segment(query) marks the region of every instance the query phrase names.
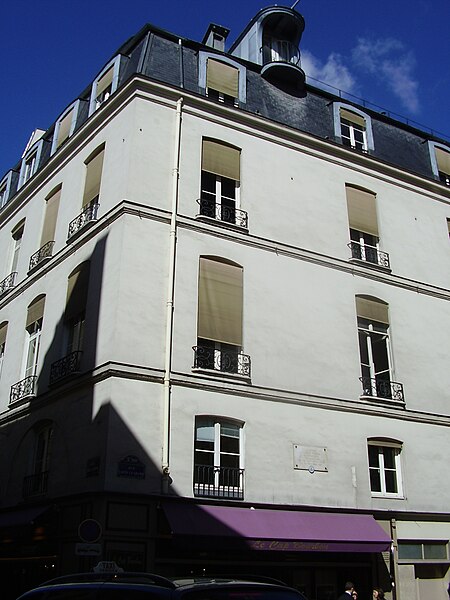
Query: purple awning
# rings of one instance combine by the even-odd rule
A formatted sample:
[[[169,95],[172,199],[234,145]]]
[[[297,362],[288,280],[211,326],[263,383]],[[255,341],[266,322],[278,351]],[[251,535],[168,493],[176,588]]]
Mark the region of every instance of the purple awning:
[[[315,512],[310,511],[282,510],[185,504],[174,502],[164,502],[163,508],[174,536],[205,536],[244,540],[247,546],[256,550],[312,551],[329,552],[382,552],[390,549],[391,539],[371,515],[359,514]]]

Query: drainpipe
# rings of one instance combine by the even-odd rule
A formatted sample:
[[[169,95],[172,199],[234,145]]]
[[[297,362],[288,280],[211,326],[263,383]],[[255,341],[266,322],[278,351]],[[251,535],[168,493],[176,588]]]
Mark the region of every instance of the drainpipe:
[[[393,583],[393,600],[400,600],[399,580],[398,561],[398,541],[396,519],[392,517],[391,522],[392,550],[393,566],[394,571],[392,585]]]
[[[167,495],[171,483],[169,458],[170,444],[171,393],[171,383],[170,379],[172,359],[173,320],[174,300],[175,265],[176,263],[177,219],[179,193],[179,171],[183,98],[181,96],[176,103],[176,123],[172,180],[172,201],[170,231],[168,287],[166,313],[166,333],[164,379],[163,424],[162,469],[162,493]]]

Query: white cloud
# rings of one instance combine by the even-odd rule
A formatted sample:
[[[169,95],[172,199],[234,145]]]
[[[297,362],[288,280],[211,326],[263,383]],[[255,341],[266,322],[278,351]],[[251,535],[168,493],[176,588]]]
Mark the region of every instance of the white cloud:
[[[354,92],[356,87],[356,81],[343,61],[343,59],[339,54],[333,53],[329,55],[327,61],[323,63],[307,50],[302,52],[302,67],[307,77],[323,82],[333,87],[350,92]],[[312,81],[315,86],[317,82]]]
[[[371,74],[389,87],[406,108],[415,114],[419,112],[418,83],[413,76],[415,61],[413,54],[405,49],[404,45],[399,41],[391,38],[387,39],[370,40],[366,38],[360,38],[357,45],[352,52],[352,61],[355,68],[359,69],[363,72]]]

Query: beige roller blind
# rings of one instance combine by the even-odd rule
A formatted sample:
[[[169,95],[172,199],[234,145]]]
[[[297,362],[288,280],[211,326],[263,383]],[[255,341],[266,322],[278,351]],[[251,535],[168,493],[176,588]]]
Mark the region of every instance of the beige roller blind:
[[[226,177],[238,181],[240,180],[240,150],[224,144],[211,140],[203,140],[202,149],[202,170],[210,172],[220,176]]]
[[[97,84],[96,93],[96,97],[100,96],[112,83],[113,79],[114,67],[113,65],[103,76],[98,80]]]
[[[341,118],[345,119],[356,125],[358,125],[362,127],[365,127],[365,119],[361,116],[358,114],[348,110],[341,108],[340,110],[340,114]]]
[[[367,233],[378,237],[378,230],[376,206],[376,198],[375,194],[356,188],[350,186],[346,186],[347,203],[349,223],[350,228]]]
[[[48,198],[46,202],[46,206],[44,222],[41,239],[41,247],[45,245],[47,242],[54,241],[54,237],[59,207],[61,191],[61,188],[60,188]]]
[[[45,296],[40,296],[34,300],[28,307],[26,324],[26,328],[27,328],[34,323],[39,320],[43,318],[45,303]]]
[[[436,157],[437,162],[438,166],[438,170],[442,172],[450,175],[450,151],[446,151],[438,147],[435,147]]]
[[[238,95],[239,70],[223,62],[212,59],[208,59],[207,64],[207,87],[237,99]]]
[[[2,345],[5,344],[6,340],[7,333],[8,323],[2,323],[0,326],[0,349]]]
[[[85,311],[86,307],[89,281],[90,263],[87,261],[78,266],[69,276],[68,281],[65,315],[65,320],[70,321]]]
[[[243,272],[242,268],[206,258],[200,258],[198,314],[198,337],[239,346],[242,346],[242,334]]]
[[[388,305],[379,301],[372,300],[367,298],[360,297],[356,297],[356,304],[357,316],[363,318],[378,322],[384,323],[389,325],[388,309]]]
[[[73,107],[64,117],[60,120],[59,125],[58,135],[56,147],[58,147],[69,137],[71,128],[74,111]]]
[[[104,148],[102,148],[95,156],[86,163],[86,173],[85,186],[83,198],[83,207],[87,206],[94,198],[99,197],[104,155]]]

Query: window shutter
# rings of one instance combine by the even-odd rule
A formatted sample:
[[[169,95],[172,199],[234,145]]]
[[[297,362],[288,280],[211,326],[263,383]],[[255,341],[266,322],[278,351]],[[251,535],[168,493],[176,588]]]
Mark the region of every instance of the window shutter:
[[[43,318],[45,303],[45,296],[40,296],[33,301],[28,307],[27,313],[26,328],[30,327],[30,325]]]
[[[358,126],[365,128],[366,124],[364,117],[358,114],[348,110],[341,108],[340,110],[340,114],[341,118],[345,119]]]
[[[438,147],[435,147],[436,158],[438,167],[438,170],[446,174],[450,174],[450,152]]]
[[[8,323],[5,322],[0,325],[0,349],[2,345],[5,344],[6,340],[7,333]]]
[[[67,295],[65,313],[65,321],[69,321],[75,318],[85,311],[87,302],[88,287],[89,281],[90,263],[87,261],[78,266],[70,275],[68,279]]]
[[[358,317],[389,325],[388,304],[382,303],[382,302],[361,297],[356,297],[356,308]]]
[[[96,90],[96,97],[100,96],[112,83],[113,79],[114,67],[112,67],[98,80]]]
[[[47,242],[54,241],[54,237],[59,206],[61,192],[61,188],[60,188],[48,198],[46,202],[46,208],[43,229],[41,239],[41,247],[45,245]]]
[[[239,346],[242,346],[242,335],[243,271],[241,267],[231,265],[221,262],[200,257],[198,314],[198,337]]]
[[[212,59],[208,59],[207,64],[207,87],[237,99],[239,94],[238,90],[239,70],[223,62]]]
[[[74,111],[73,107],[64,117],[60,120],[59,125],[58,135],[56,147],[58,147],[69,137],[71,128]]]
[[[373,235],[378,237],[378,230],[376,206],[376,198],[375,194],[356,188],[350,186],[346,186],[347,204],[349,223],[350,228]]]
[[[85,186],[83,198],[83,208],[94,199],[99,196],[104,154],[104,148],[102,148],[95,156],[86,163],[86,173]]]
[[[232,179],[236,181],[240,181],[240,150],[236,148],[217,142],[210,140],[203,140],[202,149],[202,170],[210,172],[214,174]]]

